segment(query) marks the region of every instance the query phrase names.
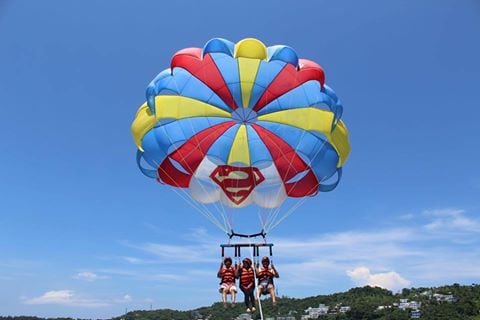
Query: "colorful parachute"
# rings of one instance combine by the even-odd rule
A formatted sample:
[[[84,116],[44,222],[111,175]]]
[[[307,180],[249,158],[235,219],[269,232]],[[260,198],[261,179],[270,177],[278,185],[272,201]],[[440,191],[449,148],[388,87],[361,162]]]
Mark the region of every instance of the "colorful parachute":
[[[200,203],[220,203],[229,207],[243,207],[252,203],[264,208],[276,208],[288,197],[305,197],[332,190],[336,187],[341,176],[341,169],[350,152],[347,129],[341,119],[343,108],[334,91],[325,84],[324,70],[314,62],[298,58],[296,53],[291,47],[280,45],[268,47],[258,40],[249,38],[236,43],[217,38],[210,40],[203,48],[190,48],[181,50],[173,56],[170,67],[159,74],[149,85],[146,91],[147,102],[140,107],[132,124],[132,133],[138,149],[137,161],[144,174],[162,183],[178,188],[188,188],[191,196]],[[326,179],[335,180],[327,184]]]

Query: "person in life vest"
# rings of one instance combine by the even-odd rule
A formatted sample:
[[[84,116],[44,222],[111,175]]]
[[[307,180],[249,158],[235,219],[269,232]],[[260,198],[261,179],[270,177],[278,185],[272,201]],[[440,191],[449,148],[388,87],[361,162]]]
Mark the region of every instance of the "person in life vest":
[[[244,294],[244,300],[247,312],[255,312],[255,300],[254,296],[255,284],[255,275],[254,270],[252,266],[252,261],[248,258],[244,258],[241,265],[237,268],[236,273],[236,277],[239,278],[239,284],[240,288]]]
[[[221,264],[218,272],[217,277],[221,279],[219,292],[222,294],[222,301],[225,308],[227,305],[227,294],[231,294],[231,302],[232,308],[235,304],[235,297],[237,290],[235,286],[235,273],[236,269],[232,265],[232,259],[227,256]]]
[[[270,259],[266,256],[262,258],[262,265],[259,269],[257,263],[256,273],[258,280],[258,296],[262,295],[271,294],[272,302],[275,306],[276,300],[275,289],[273,279],[279,277],[279,274],[272,263],[270,266]]]

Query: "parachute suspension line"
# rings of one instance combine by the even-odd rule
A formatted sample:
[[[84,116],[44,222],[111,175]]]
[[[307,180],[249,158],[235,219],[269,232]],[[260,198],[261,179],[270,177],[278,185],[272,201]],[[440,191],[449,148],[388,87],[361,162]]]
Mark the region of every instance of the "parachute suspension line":
[[[250,252],[253,265],[253,269],[255,281],[257,279],[256,268],[257,264],[258,266],[258,259],[255,259],[255,255],[253,253],[254,250],[257,250],[257,247],[254,246],[252,247],[251,241],[249,236],[248,239],[249,245],[251,249]],[[262,320],[264,319],[263,314],[262,306],[259,292],[257,287],[256,286],[254,287],[256,300],[258,301],[259,308],[259,312]]]
[[[194,209],[195,209],[206,218],[213,224],[219,228],[221,230],[226,233],[227,231],[225,227],[221,225],[221,224],[216,217],[212,217],[207,210],[206,212],[205,212],[198,207],[194,205],[194,202],[186,197],[184,197],[181,193],[174,189],[175,193]]]
[[[209,211],[198,206],[196,201],[191,197],[191,195],[182,188],[180,188],[181,192],[177,191],[177,188],[173,188],[174,192],[183,200],[193,208],[201,214],[216,226],[223,231],[226,232],[225,228],[223,228],[217,218],[211,215]],[[169,178],[173,180],[173,178],[167,173],[169,172],[165,172],[165,173]],[[159,165],[156,162],[155,164],[158,168]]]
[[[183,200],[193,208],[201,214],[221,230],[225,232],[227,232],[226,228],[221,226],[221,224],[216,217],[212,215],[209,211],[198,206],[196,201],[192,198],[190,194],[181,188],[181,192],[180,192],[176,190],[178,188],[173,188],[174,192]],[[172,179],[172,177],[170,177],[168,173],[166,173],[169,178]]]
[[[227,218],[227,213],[224,212],[224,214],[222,214],[222,218],[223,222],[224,225],[226,230],[230,230],[231,228],[231,226]],[[228,232],[226,232],[227,234],[228,236]]]
[[[198,202],[186,191],[182,188],[180,188],[181,192],[177,191],[177,188],[172,189],[179,197],[193,208],[195,209],[206,218],[213,224],[219,228],[221,230],[226,233],[229,232],[227,228],[221,224],[217,217],[214,216],[210,210],[208,210],[204,204],[202,204],[203,208],[198,206]],[[173,180],[173,179],[167,172],[163,172],[168,176],[168,178]]]
[[[202,207],[198,206],[199,202],[195,201],[191,195],[183,188],[173,188],[173,191],[183,200],[198,212],[204,216],[204,217],[221,230],[226,233],[228,233],[228,229],[220,223],[217,217],[212,214],[204,204],[200,203]],[[162,171],[167,175],[170,180],[175,181],[168,172]],[[159,164],[155,162],[155,164],[158,169]],[[178,192],[177,189],[181,189]]]
[[[213,206],[217,212],[222,218],[224,224],[225,232],[228,233],[228,230],[232,228],[231,227],[230,224],[227,228],[227,220],[226,218],[227,214],[225,210],[224,206],[221,200],[217,202],[221,203],[220,204],[220,208],[218,207],[216,202],[213,203]],[[198,147],[196,148],[192,148],[192,149],[189,153],[182,157],[184,159],[191,155]],[[198,142],[200,143],[204,141],[210,137],[211,135],[215,133],[216,132],[212,132],[209,134],[201,140]],[[202,203],[203,207],[208,211],[212,214],[211,215],[215,217],[218,220],[212,212],[211,213],[210,211],[206,205]],[[199,183],[204,193],[207,193],[207,191],[202,183]],[[195,132],[195,130],[191,122],[192,121],[187,121],[189,124],[193,132]],[[189,170],[194,173],[188,162],[186,162]],[[169,137],[169,139],[171,144],[173,145],[173,143]]]
[[[294,205],[274,224],[270,226],[269,226],[268,230],[270,231],[272,230],[282,222],[289,216],[305,203],[307,199],[307,197],[305,197],[300,200]],[[322,179],[321,182],[322,182],[326,179]]]
[[[267,216],[266,216],[264,211],[262,207],[259,207],[257,211],[257,215],[259,219],[262,229],[263,230],[265,230],[266,224],[266,220]]]
[[[281,211],[284,201],[276,208],[271,208],[268,217],[269,215],[269,220],[267,224],[267,228],[266,232],[270,232],[269,225],[273,224],[276,220]],[[284,177],[288,176],[289,173],[292,167],[292,163],[294,158],[294,154],[293,153],[288,163],[288,167],[287,171],[282,179],[282,182]],[[296,145],[294,150],[297,151],[298,147],[303,139],[307,131],[306,130],[302,130],[302,134]],[[275,141],[272,141],[279,151],[280,150],[282,149],[277,145]],[[277,199],[279,197],[281,188],[279,188],[276,195]],[[283,156],[288,159],[283,152],[282,153]],[[294,188],[298,181],[298,179],[294,185]]]
[[[282,222],[289,216],[305,203],[307,199],[307,197],[303,197],[294,205],[281,217],[275,223],[268,226],[268,231],[270,231],[280,224]],[[319,153],[324,147],[327,141],[326,139],[325,139],[320,147],[315,153],[311,160],[308,164],[308,166],[311,166],[312,161],[314,160]],[[320,183],[324,181],[329,178],[325,178],[320,181]],[[294,184],[293,188],[295,187],[298,182],[297,180]],[[309,193],[314,190],[312,189],[313,190],[309,190]]]
[[[206,213],[204,216],[210,221],[228,235],[230,228],[227,226],[225,208],[224,210],[223,205],[220,200],[220,203],[222,211],[220,211],[215,203],[213,205],[217,212],[222,218],[223,222],[223,228],[219,226],[221,223],[215,215],[204,203],[197,201],[186,191],[184,191],[188,196],[191,201],[196,204],[200,204]],[[184,159],[191,155],[197,148],[194,148],[182,157]],[[213,132],[199,141],[200,143],[209,138],[213,133]],[[203,192],[207,192],[205,188],[200,182],[201,189],[202,187]],[[188,169],[193,172],[192,168],[188,165],[188,161],[187,163]],[[171,145],[175,143],[168,137]],[[190,121],[189,123],[193,131],[193,126]],[[165,172],[169,177],[169,178],[173,180],[167,172]],[[183,188],[182,189],[183,192]]]
[[[273,213],[269,222],[269,224],[272,224],[278,217],[281,211],[284,202],[282,202],[278,207],[273,209]],[[300,138],[298,140],[294,150],[297,151],[301,141],[302,141],[307,131],[306,130],[302,130],[302,134]],[[292,163],[294,158],[294,154],[293,153],[289,161],[289,165],[286,173],[285,174],[285,178],[289,173],[292,168]],[[279,196],[280,188],[277,194],[277,198]],[[294,186],[294,188],[296,184],[295,182]]]
[[[306,197],[300,200],[294,205],[284,214],[276,221],[268,226],[268,230],[269,232],[272,230],[282,222],[295,211],[302,205],[305,203],[306,199]]]
[[[303,197],[283,214],[278,218],[280,211],[282,207],[283,203],[278,207],[274,215],[276,215],[271,220],[267,228],[267,232],[270,232],[274,228],[282,222],[302,205],[306,202],[307,197]],[[324,139],[321,145],[307,164],[310,167],[313,161],[317,156],[323,149],[327,141],[328,140]],[[302,139],[307,131],[304,130],[301,137],[299,141]],[[296,180],[292,188],[295,188],[299,180]],[[298,151],[299,142],[295,148],[295,151]],[[322,182],[326,179],[323,179],[319,182]],[[309,194],[313,189],[308,192]],[[290,171],[290,165],[289,168]],[[292,159],[293,161],[293,156]]]

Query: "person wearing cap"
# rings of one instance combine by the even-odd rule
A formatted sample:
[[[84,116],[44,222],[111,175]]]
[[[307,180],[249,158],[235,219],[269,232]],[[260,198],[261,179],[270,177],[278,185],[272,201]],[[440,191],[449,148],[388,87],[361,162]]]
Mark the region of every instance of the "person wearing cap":
[[[221,264],[218,272],[217,277],[221,279],[219,292],[222,294],[222,300],[224,307],[227,307],[227,295],[230,294],[231,296],[231,306],[233,307],[235,304],[235,297],[237,290],[235,284],[235,269],[232,265],[232,260],[230,257],[226,257]]]
[[[279,274],[275,268],[273,264],[274,263],[270,264],[270,259],[266,256],[262,258],[262,265],[259,269],[257,263],[256,273],[258,280],[258,296],[262,295],[270,294],[272,301],[273,305],[275,305],[276,301],[275,288],[273,279],[279,277]]]
[[[245,305],[247,309],[245,310],[249,313],[255,311],[255,300],[254,296],[255,282],[255,277],[254,270],[252,266],[252,261],[248,257],[243,259],[242,263],[236,270],[236,277],[239,278],[239,284],[240,288],[244,294],[244,299]]]

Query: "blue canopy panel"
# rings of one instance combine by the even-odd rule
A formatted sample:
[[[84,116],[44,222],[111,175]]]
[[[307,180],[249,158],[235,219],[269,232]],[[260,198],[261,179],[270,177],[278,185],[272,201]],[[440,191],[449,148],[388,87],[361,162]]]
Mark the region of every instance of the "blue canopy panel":
[[[251,167],[255,167],[262,168],[271,164],[272,160],[270,153],[263,141],[258,135],[257,133],[251,126],[247,125],[247,133],[250,156]]]
[[[315,107],[321,109],[332,111],[332,107],[335,103],[330,96],[323,92],[321,90],[319,82],[315,80],[310,80],[288,92],[274,100],[258,111],[258,115],[260,115],[283,110],[308,107]]]
[[[249,108],[253,108],[253,107],[257,102],[263,94],[265,90],[280,72],[284,68],[286,63],[282,61],[275,60],[269,62],[261,61],[252,90],[249,106]]]
[[[142,147],[144,151],[143,156],[149,165],[156,168],[162,163],[166,156],[172,152],[186,141],[199,132],[217,124],[232,120],[228,118],[212,117],[193,117],[191,118],[186,118],[160,125],[153,128],[143,137],[142,143]]]
[[[332,105],[331,109],[334,113],[335,117],[335,121],[334,126],[342,116],[343,114],[343,106],[337,96],[333,89],[326,85],[324,85],[322,89],[322,93],[323,92],[329,96],[334,102],[333,107]]]
[[[205,102],[228,112],[232,111],[228,105],[212,90],[200,80],[192,75],[191,73],[184,69],[177,66],[169,76],[163,76],[152,82],[147,89],[147,99],[149,102],[153,98],[148,96],[150,94],[155,94],[155,96],[162,95],[180,95]]]
[[[337,152],[329,142],[320,134],[310,132],[302,129],[287,125],[274,122],[259,121],[256,123],[275,134],[282,139],[293,148],[312,169],[319,181],[325,180],[334,174],[336,171],[339,158]]]
[[[231,56],[227,54],[221,53],[210,53],[211,56],[222,76],[237,105],[242,107],[242,97],[239,72],[238,68],[237,59],[235,59]]]
[[[271,46],[267,48],[268,56],[268,60],[271,61],[283,61],[292,65],[296,67],[297,69],[299,60],[297,55],[294,49],[290,47],[283,45],[274,45],[276,46]]]
[[[228,40],[221,38],[213,38],[207,42],[203,48],[202,52],[203,56],[204,56],[209,53],[223,53],[233,57],[234,48],[236,44]]]

